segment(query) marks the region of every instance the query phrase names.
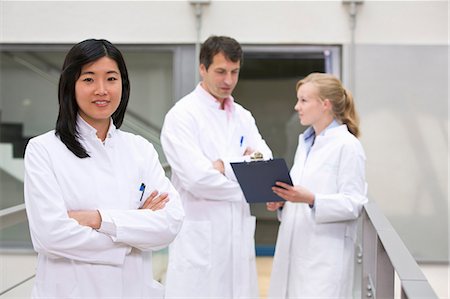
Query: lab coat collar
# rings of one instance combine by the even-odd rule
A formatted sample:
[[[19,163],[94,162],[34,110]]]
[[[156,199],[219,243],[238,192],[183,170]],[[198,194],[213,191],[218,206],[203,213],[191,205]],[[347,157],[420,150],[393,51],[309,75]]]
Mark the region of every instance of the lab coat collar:
[[[325,136],[329,130],[341,126],[336,119],[332,119],[334,120],[318,135],[320,136]],[[313,138],[314,140],[315,136],[316,138],[314,128],[311,126],[306,129],[303,135],[306,143],[308,141],[308,139]],[[344,126],[346,127],[345,124]]]
[[[220,103],[217,99],[204,89],[201,85],[201,83],[199,83],[196,88],[195,91],[199,96],[199,97],[204,104],[208,106],[216,109],[220,109]],[[234,98],[230,95],[227,99],[232,102],[231,103],[231,110],[233,113],[235,109],[234,102]]]
[[[95,138],[98,139],[97,134],[97,130],[90,125],[78,114],[77,115],[77,131],[80,137],[80,138],[89,139]],[[107,134],[106,139],[112,138],[115,132],[116,132],[116,128],[113,122],[112,117],[110,120],[110,126]]]
[[[329,128],[327,128],[326,131],[323,132],[323,134],[320,134],[319,137],[332,137],[339,136],[343,134],[349,133],[348,129],[346,124],[337,124],[339,125]]]

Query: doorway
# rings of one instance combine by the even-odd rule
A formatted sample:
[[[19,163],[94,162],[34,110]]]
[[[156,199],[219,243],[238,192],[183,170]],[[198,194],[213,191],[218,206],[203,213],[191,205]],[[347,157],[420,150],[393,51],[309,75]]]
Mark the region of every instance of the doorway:
[[[297,114],[294,110],[294,106],[297,101],[295,87],[298,80],[313,72],[327,72],[340,76],[340,47],[336,46],[285,46],[275,47],[253,46],[244,47],[244,62],[241,70],[239,82],[233,94],[237,102],[250,111],[255,118],[259,131],[271,149],[275,158],[284,158],[289,168],[292,166],[298,141],[298,135],[306,129],[300,125]],[[255,239],[257,256],[273,255],[275,246],[279,223],[276,213],[266,211],[265,204],[251,204],[252,213],[257,219]]]

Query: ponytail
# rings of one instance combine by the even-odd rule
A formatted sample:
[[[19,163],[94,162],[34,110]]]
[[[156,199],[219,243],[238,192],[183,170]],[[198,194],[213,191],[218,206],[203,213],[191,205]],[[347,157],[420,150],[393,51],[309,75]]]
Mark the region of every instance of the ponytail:
[[[344,109],[342,115],[338,117],[343,124],[346,124],[349,131],[351,133],[356,137],[360,137],[359,122],[359,117],[356,111],[355,107],[352,93],[344,88],[343,89],[343,93]]]

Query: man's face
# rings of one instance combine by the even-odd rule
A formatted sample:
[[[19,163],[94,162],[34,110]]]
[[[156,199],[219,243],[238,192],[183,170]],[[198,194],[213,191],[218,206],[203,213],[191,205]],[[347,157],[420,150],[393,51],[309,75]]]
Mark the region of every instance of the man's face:
[[[239,72],[240,68],[240,61],[234,62],[227,59],[221,51],[213,57],[212,63],[207,70],[203,64],[200,65],[200,73],[203,80],[201,84],[203,88],[216,98],[216,99],[221,100],[230,96],[232,93],[238,81]]]

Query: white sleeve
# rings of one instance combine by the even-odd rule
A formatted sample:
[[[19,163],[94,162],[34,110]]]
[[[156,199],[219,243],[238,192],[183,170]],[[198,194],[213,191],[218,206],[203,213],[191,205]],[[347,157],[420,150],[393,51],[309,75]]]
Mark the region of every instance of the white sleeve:
[[[263,138],[262,137],[256,125],[256,121],[255,120],[249,111],[246,111],[247,122],[249,123],[249,136],[251,141],[250,145],[254,150],[263,154],[263,158],[266,160],[271,159],[273,158],[272,153],[270,149]]]
[[[77,221],[68,217],[68,213],[62,195],[61,188],[52,168],[52,162],[49,157],[50,154],[41,143],[31,140],[27,146],[25,157],[25,168],[24,191],[26,209],[34,248],[38,252],[49,256],[60,257],[91,263],[118,265],[122,264],[129,249],[125,244],[113,242],[110,237],[89,227],[79,225]]]
[[[201,134],[195,126],[195,120],[191,119],[192,115],[177,115],[172,109],[166,116],[161,134],[161,141],[165,154],[173,172],[177,175],[183,188],[198,197],[209,200],[230,201],[242,201],[243,195],[238,183],[229,179],[217,170],[213,168],[212,163],[202,152],[201,148],[197,143],[198,138],[197,134]]]
[[[316,198],[314,203],[315,219],[317,223],[337,222],[358,219],[363,206],[368,200],[366,196],[367,185],[365,179],[365,156],[362,147],[353,145],[344,145],[340,158],[337,178],[338,182],[338,192],[334,194],[315,194]]]
[[[118,242],[125,243],[141,250],[156,250],[165,247],[173,241],[181,227],[184,213],[178,193],[174,188],[170,182],[165,176],[164,171],[158,159],[158,156],[154,148],[148,142],[147,150],[145,154],[149,156],[146,170],[149,181],[158,188],[159,193],[169,193],[169,201],[163,209],[157,211],[153,211],[148,209],[134,210],[101,210],[99,211],[102,216],[102,225],[101,230],[110,235],[114,242]]]
[[[242,116],[247,127],[249,142],[248,140],[247,146],[251,147],[255,152],[259,152],[263,154],[263,159],[268,160],[273,158],[272,153],[270,149],[261,135],[256,125],[255,120],[249,111],[244,111]],[[250,154],[245,156],[229,158],[223,157],[222,159],[224,163],[225,169],[225,173],[226,177],[233,181],[237,181],[236,177],[230,163],[235,162],[239,162],[250,161]]]

